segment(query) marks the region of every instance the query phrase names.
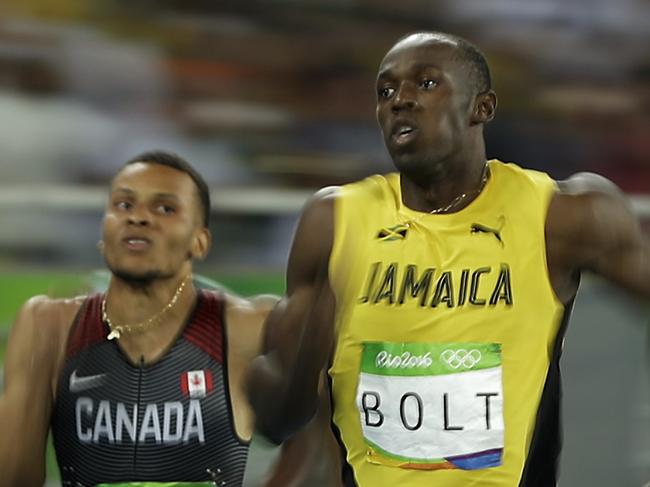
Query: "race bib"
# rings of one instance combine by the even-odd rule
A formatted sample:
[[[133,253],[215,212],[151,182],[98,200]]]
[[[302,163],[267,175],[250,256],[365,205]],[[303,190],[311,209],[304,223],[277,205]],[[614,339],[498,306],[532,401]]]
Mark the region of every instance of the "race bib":
[[[414,469],[454,469],[475,470],[501,465],[504,437],[501,345],[492,343],[400,343],[366,342],[363,346],[360,376],[356,399],[364,438],[367,445],[367,460],[374,463]]]

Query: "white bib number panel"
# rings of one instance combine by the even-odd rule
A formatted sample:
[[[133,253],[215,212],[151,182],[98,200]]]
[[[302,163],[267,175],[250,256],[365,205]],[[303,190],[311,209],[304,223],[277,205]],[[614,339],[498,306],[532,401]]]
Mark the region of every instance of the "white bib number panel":
[[[365,441],[368,447],[367,458],[370,462],[415,469],[459,469],[472,470],[500,466],[504,442],[503,401],[501,356],[500,344],[472,343],[387,343],[371,342],[364,344],[356,402]]]

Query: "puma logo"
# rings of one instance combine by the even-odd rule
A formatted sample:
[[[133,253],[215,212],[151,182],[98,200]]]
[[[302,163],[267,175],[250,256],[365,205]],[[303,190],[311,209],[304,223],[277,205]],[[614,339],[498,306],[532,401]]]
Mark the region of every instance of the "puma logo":
[[[498,240],[502,247],[505,246],[501,236],[501,232],[505,223],[505,218],[503,215],[499,217],[498,226],[497,228],[490,227],[479,223],[472,223],[470,230],[471,234],[484,233],[492,234]]]

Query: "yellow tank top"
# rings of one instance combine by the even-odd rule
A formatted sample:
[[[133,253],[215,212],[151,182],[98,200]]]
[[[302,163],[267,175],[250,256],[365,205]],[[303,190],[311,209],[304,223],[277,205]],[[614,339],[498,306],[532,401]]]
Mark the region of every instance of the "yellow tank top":
[[[330,280],[337,300],[336,319],[336,347],[330,371],[334,405],[333,418],[358,486],[517,486],[528,457],[539,407],[564,309],[552,290],[547,271],[545,247],[545,217],[556,184],[546,175],[494,160],[489,162],[490,178],[480,195],[461,211],[451,214],[431,214],[412,211],[402,203],[399,174],[376,176],[343,187],[335,206],[335,236],[330,262]]]

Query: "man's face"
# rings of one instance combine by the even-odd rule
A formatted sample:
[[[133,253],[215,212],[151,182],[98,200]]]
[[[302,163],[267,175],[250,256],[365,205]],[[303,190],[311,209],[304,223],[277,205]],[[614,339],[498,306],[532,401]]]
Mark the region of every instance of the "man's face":
[[[386,55],[380,66],[377,81],[377,118],[381,128],[386,146],[398,170],[417,178],[444,174],[449,168],[443,165],[461,149],[470,125],[470,118],[474,96],[466,68],[455,56],[455,46],[447,41],[438,41],[418,36],[412,36],[394,46]]]
[[[191,270],[191,258],[205,251],[207,231],[201,221],[201,214],[196,187],[190,176],[185,173],[163,165],[138,162],[127,166],[118,173],[111,186],[109,199],[103,221],[103,253],[107,265],[113,274],[128,280],[149,281],[153,279],[171,277]]]

